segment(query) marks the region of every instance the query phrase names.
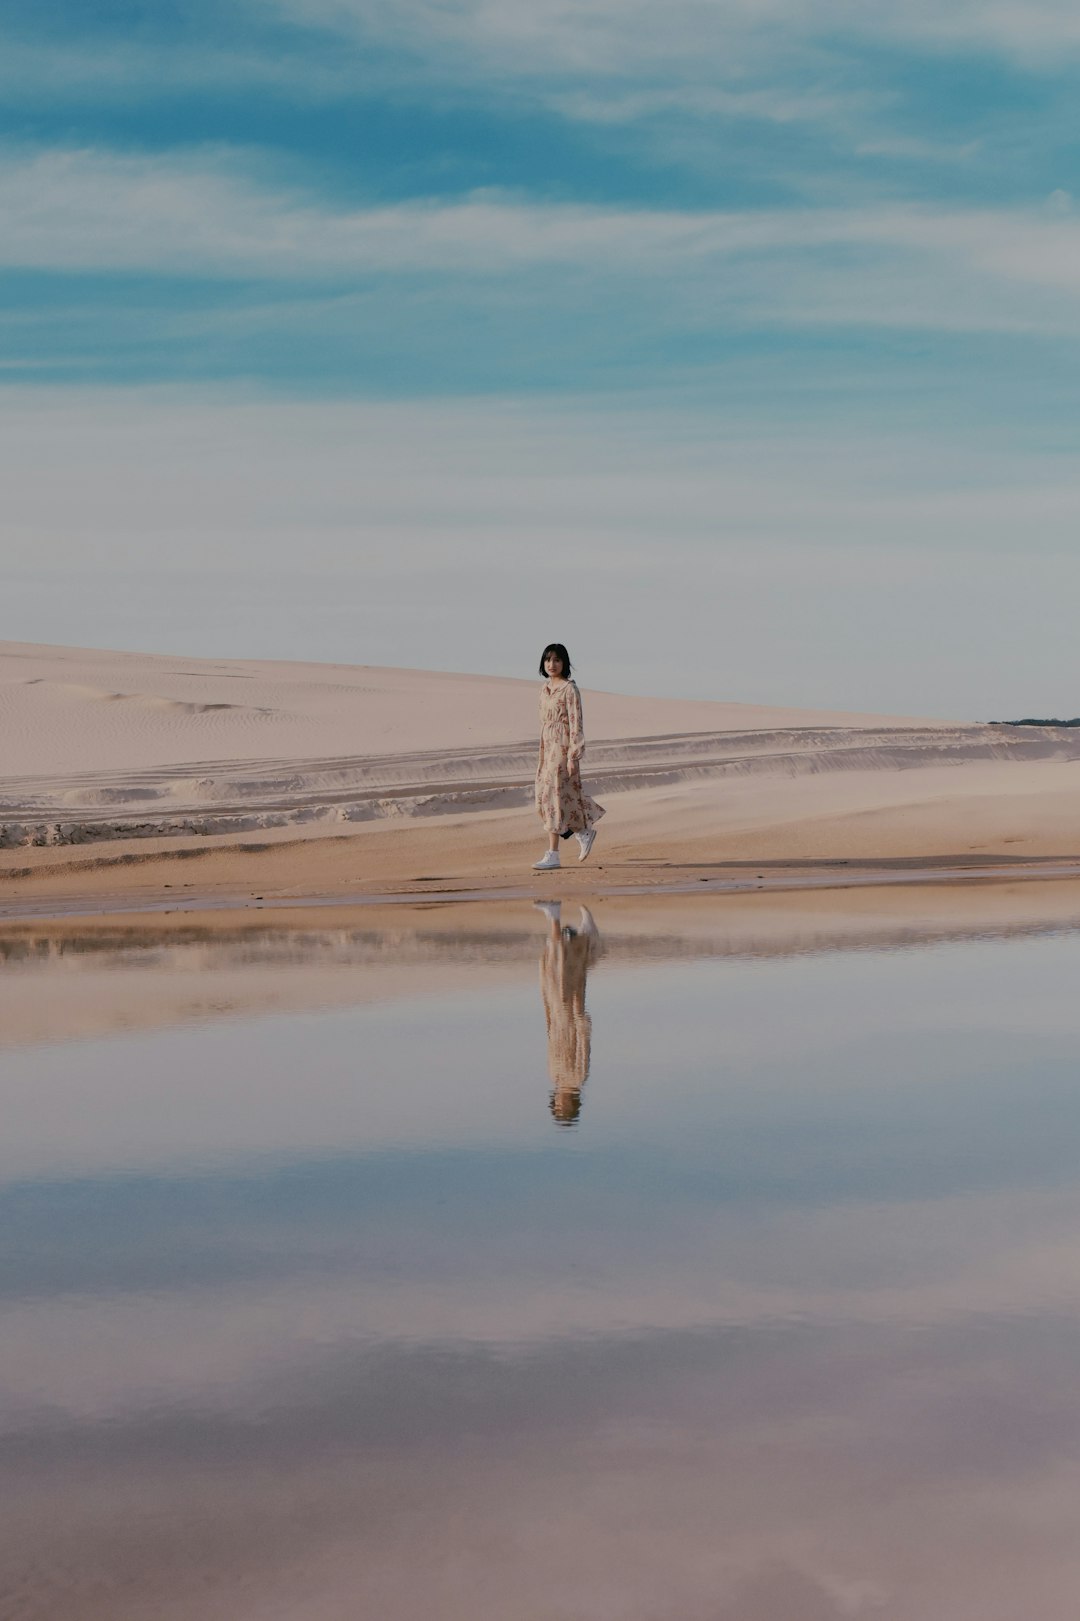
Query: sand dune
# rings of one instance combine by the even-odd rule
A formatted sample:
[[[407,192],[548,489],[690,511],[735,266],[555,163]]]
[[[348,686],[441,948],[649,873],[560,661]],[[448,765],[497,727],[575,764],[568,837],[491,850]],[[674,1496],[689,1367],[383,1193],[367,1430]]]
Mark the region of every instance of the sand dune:
[[[531,744],[536,728],[536,680],[366,667],[244,661],[214,661],[0,642],[0,736],[3,740],[3,778],[52,777],[159,769],[183,764],[226,765],[245,762],[322,761]],[[594,739],[800,726],[906,724],[881,717],[695,701],[630,698],[589,691],[589,724]]]
[[[3,643],[0,647],[0,866],[5,902],[33,891],[103,896],[108,885],[161,891],[172,883],[125,851],[171,861],[182,851],[213,853],[218,891],[328,894],[389,891],[431,881],[447,886],[532,881],[528,855],[539,841],[531,807],[538,681],[348,666],[198,660]],[[952,859],[962,855],[1067,857],[1077,853],[1075,805],[1080,784],[1080,732],[614,695],[586,690],[587,783],[610,808],[602,840],[607,882],[673,882],[673,869],[732,860]],[[100,846],[92,859],[67,847]]]
[[[0,844],[9,847],[135,837],[216,834],[527,806],[535,758],[536,682],[374,668],[218,662],[0,644],[0,733],[4,741]],[[979,755],[1033,747],[1032,741],[955,734],[875,717],[589,694],[590,768],[597,791],[613,793],[734,773],[818,770],[872,762],[877,753]]]

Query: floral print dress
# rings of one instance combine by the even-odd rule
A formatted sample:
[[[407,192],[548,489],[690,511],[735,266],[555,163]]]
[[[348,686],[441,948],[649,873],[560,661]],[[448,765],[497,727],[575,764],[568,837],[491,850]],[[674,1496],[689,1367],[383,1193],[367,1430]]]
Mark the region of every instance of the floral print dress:
[[[562,835],[586,831],[605,814],[604,809],[585,794],[580,778],[580,761],[585,746],[580,692],[572,679],[558,682],[546,681],[541,688],[539,703],[541,735],[536,781],[536,804],[538,813],[547,832]]]

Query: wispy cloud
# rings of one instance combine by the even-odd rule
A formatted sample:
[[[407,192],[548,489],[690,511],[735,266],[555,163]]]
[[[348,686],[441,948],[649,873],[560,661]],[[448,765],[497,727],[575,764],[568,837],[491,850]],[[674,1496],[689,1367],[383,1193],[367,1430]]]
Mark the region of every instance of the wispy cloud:
[[[547,98],[551,106],[571,119],[600,124],[622,124],[674,114],[700,119],[736,120],[780,125],[821,122],[830,123],[866,114],[880,100],[864,92],[767,87],[726,88],[699,84],[632,87],[594,82],[585,87],[552,90]]]
[[[549,268],[620,283],[663,278],[690,286],[700,314],[735,307],[790,321],[1023,330],[1080,330],[1080,221],[1053,202],[1028,210],[890,206],[723,211],[638,209],[545,203],[490,193],[351,210],[273,183],[258,162],[218,151],[157,158],[100,151],[7,152],[0,160],[0,264],[9,267],[325,283],[401,274],[520,279]]]
[[[63,31],[52,12],[0,37],[0,100],[46,119],[71,104],[89,140],[110,140],[118,123],[125,141],[142,125],[156,148],[175,144],[177,114],[155,116],[161,103],[199,100],[198,117],[186,128],[242,143],[247,122],[253,142],[371,178],[369,194],[424,199],[461,163],[463,184],[517,187],[547,199],[639,198],[655,205],[663,183],[674,205],[850,198],[854,189],[928,200],[966,185],[973,201],[996,195],[1031,200],[1025,169],[1041,168],[1043,193],[1062,183],[1071,150],[1071,103],[1046,107],[1027,163],[1018,156],[1024,142],[1003,140],[1011,117],[997,72],[1026,85],[1041,78],[1062,96],[1073,49],[1080,45],[1080,15],[1050,0],[1027,7],[924,0],[892,7],[855,0],[672,0],[662,8],[639,0],[269,0],[223,0],[214,8],[193,4],[178,25],[146,11],[137,31],[107,17]],[[374,108],[407,122],[370,140],[356,123]],[[943,62],[964,62],[960,90],[940,79]],[[271,108],[283,109],[292,122],[288,133],[275,127]],[[175,176],[171,196],[183,206]]]
[[[940,5],[931,0],[921,0],[915,4],[894,8],[874,7],[874,25],[882,24],[886,33],[928,42],[954,43],[964,47],[999,51],[1015,57],[1034,67],[1056,67],[1060,52],[1080,50],[1080,14],[1068,0],[1038,0],[1022,4],[1008,3],[984,4],[979,0],[948,0]],[[858,26],[858,12],[864,9],[853,5],[846,8],[847,20]]]
[[[136,103],[153,102],[164,94],[237,95],[265,93],[304,104],[320,97],[355,97],[357,90],[356,64],[351,55],[311,45],[291,52],[268,40],[256,37],[243,47],[210,37],[157,43],[129,38],[73,41],[6,38],[0,32],[0,87],[8,107],[74,98],[81,105],[121,100]]]
[[[645,71],[652,77],[675,64],[701,72],[720,63],[728,75],[744,71],[749,61],[788,50],[796,41],[827,44],[843,37],[943,45],[954,41],[969,49],[1006,52],[1034,63],[1057,51],[1080,47],[1080,15],[1068,0],[1036,0],[1031,4],[984,4],[977,0],[915,0],[902,6],[853,0],[671,0],[661,10],[646,0],[410,0],[277,0],[279,13],[306,24],[393,42],[400,48],[433,54],[451,49],[468,50],[485,62],[527,74],[556,71],[608,75]]]

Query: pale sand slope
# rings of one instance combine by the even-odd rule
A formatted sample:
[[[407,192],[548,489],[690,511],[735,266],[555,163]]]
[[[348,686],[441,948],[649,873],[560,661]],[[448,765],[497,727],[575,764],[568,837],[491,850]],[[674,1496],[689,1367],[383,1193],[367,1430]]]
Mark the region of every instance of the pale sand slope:
[[[531,804],[538,681],[359,667],[201,660],[0,643],[0,876],[7,875],[1,904],[38,896],[163,896],[165,884],[209,895],[323,895],[536,882],[528,866],[541,844]],[[563,886],[604,874],[604,884],[679,881],[728,862],[852,861],[1069,856],[1079,854],[1080,736],[1075,730],[952,724],[914,719],[617,696],[586,690],[587,782],[609,809],[591,866],[559,875]],[[175,851],[201,856],[180,874]]]
[[[313,761],[454,752],[532,742],[536,731],[538,681],[378,667],[197,659],[0,642],[0,719],[4,777],[53,778],[148,772],[179,765]],[[753,731],[763,728],[924,725],[928,723],[880,716],[693,701],[625,697],[588,692],[588,728],[595,739],[618,739],[692,732]]]

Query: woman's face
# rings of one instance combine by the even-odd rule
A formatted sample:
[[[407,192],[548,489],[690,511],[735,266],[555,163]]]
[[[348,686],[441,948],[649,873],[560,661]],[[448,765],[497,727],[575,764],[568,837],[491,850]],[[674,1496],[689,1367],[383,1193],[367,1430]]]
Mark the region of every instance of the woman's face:
[[[563,663],[560,657],[554,653],[547,653],[544,662],[544,666],[547,676],[552,679],[560,679],[563,674]]]

